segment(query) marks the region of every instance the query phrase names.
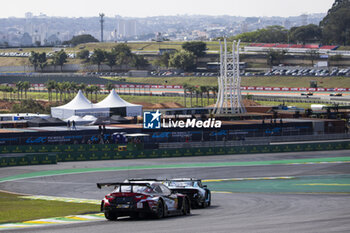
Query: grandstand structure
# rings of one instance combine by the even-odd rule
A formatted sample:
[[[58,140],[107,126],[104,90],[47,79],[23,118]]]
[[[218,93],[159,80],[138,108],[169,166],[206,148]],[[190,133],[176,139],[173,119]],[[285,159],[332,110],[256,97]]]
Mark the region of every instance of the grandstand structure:
[[[235,40],[232,45],[232,50],[230,53],[228,50],[226,38],[225,37],[223,45],[219,40],[220,46],[220,75],[218,78],[218,84],[219,88],[217,101],[215,107],[213,111],[214,114],[227,115],[247,113],[244,106],[242,101],[241,90],[241,82],[239,64],[239,50],[240,40],[237,44]]]

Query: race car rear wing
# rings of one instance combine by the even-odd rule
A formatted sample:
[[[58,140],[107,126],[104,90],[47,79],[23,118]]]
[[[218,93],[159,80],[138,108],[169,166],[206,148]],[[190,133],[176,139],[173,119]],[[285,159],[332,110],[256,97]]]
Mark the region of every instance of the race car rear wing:
[[[146,181],[163,182],[171,181],[178,182],[187,182],[185,181],[189,182],[191,181],[194,182],[201,182],[201,180],[200,179],[192,178],[182,178],[166,179],[158,179],[150,178],[152,179],[140,178],[131,178],[126,180],[129,182],[136,181]]]
[[[116,183],[97,183],[97,186],[100,190],[103,187],[107,187],[112,186],[116,187],[117,186],[121,187],[122,186],[131,186],[131,192],[133,192],[133,186],[144,186],[151,187],[149,183],[124,183],[118,182]]]

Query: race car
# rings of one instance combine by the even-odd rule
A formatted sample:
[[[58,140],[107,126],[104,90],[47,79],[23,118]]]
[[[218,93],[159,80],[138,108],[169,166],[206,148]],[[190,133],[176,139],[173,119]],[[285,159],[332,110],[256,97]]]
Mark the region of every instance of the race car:
[[[174,193],[179,193],[187,195],[190,200],[192,208],[202,208],[207,207],[211,205],[211,193],[207,186],[202,184],[201,180],[192,178],[183,178],[167,179],[163,180],[155,179],[131,178],[133,179],[128,179],[123,182],[139,183],[140,182],[150,183],[151,184],[155,182],[159,182],[165,185]]]
[[[331,93],[330,96],[340,97],[344,94],[341,93]]]
[[[97,187],[100,188],[106,186],[114,186],[114,190],[112,192],[105,196],[101,203],[101,210],[104,214],[106,219],[111,220],[115,220],[119,217],[123,216],[138,217],[147,217],[151,216],[159,219],[166,216],[177,215],[190,215],[190,200],[186,195],[178,193],[174,193],[163,184],[154,182],[152,183],[133,183],[125,182],[123,183],[97,183]]]
[[[304,96],[312,96],[313,94],[313,92],[302,92],[301,95]]]
[[[202,208],[209,207],[211,204],[211,193],[209,189],[208,189],[206,185],[202,185],[202,181],[200,179],[188,178],[178,178],[176,179],[164,180],[162,183],[166,185],[172,192],[186,194],[189,198],[191,202],[191,207],[194,208]]]

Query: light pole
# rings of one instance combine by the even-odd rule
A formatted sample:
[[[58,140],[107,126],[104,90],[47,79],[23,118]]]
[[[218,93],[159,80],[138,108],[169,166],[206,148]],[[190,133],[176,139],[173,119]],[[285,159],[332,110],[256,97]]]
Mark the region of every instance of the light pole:
[[[103,19],[105,15],[104,13],[100,13],[99,15],[100,17],[101,31],[101,42],[103,42],[103,27],[104,19]]]

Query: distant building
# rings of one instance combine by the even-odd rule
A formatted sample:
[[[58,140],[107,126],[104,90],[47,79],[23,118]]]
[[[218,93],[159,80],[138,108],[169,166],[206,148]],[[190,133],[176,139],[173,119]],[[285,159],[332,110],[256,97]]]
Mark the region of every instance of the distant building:
[[[22,38],[20,40],[20,45],[23,46],[28,46],[32,45],[32,37],[28,34],[30,33],[25,32],[22,36]]]
[[[48,45],[57,45],[61,44],[61,40],[58,38],[56,34],[52,34],[52,35],[48,37],[45,41],[45,44]]]
[[[136,20],[125,20],[118,17],[117,20],[117,27],[116,29],[119,34],[120,37],[132,37],[137,35],[137,24]]]

